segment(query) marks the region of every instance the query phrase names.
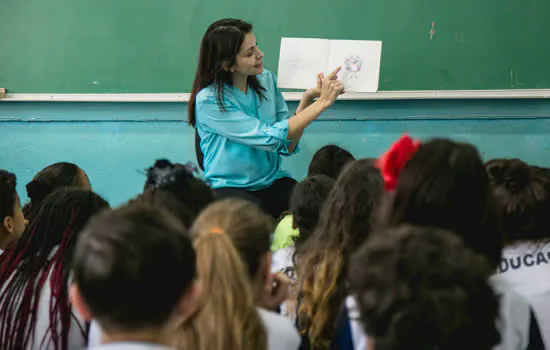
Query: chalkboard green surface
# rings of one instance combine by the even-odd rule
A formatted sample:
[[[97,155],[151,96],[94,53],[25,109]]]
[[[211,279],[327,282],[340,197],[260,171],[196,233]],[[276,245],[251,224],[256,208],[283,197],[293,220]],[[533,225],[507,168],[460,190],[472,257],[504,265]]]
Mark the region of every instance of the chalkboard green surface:
[[[380,90],[524,89],[529,88],[550,88],[550,46],[547,39],[550,34],[550,1],[544,0],[265,0],[0,0],[0,86],[12,93],[159,93],[190,92],[201,36],[211,21],[226,17],[236,17],[252,21],[261,47],[266,55],[266,67],[276,72],[281,37],[317,37],[333,39],[383,40]]]

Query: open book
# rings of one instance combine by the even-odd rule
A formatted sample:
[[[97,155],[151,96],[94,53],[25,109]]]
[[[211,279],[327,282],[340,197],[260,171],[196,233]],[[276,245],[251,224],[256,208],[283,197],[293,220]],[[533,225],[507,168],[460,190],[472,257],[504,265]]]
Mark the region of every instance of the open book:
[[[280,53],[278,73],[278,84],[279,88],[300,89],[306,89],[315,87],[317,74],[322,72],[328,74],[338,66],[342,67],[338,77],[344,84],[347,92],[376,92],[378,88],[382,41],[338,40],[294,38],[282,38]]]

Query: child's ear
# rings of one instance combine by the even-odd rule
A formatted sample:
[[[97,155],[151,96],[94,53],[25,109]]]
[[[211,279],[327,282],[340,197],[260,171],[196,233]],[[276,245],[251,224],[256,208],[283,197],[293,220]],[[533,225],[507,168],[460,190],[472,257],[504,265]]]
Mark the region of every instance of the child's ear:
[[[83,298],[77,285],[72,283],[69,288],[69,294],[71,302],[74,307],[84,320],[89,322],[94,318]]]
[[[195,280],[186,292],[185,292],[177,306],[177,311],[179,315],[185,318],[189,317],[191,315],[196,311],[199,298],[202,291],[201,283]]]
[[[2,222],[4,230],[6,230],[9,234],[13,233],[14,226],[13,222],[13,218],[10,216],[5,216],[3,222]]]

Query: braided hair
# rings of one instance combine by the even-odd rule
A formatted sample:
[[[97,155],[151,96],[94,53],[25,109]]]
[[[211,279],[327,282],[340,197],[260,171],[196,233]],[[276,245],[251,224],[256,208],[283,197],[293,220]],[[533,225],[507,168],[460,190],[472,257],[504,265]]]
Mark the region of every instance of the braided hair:
[[[72,318],[74,318],[68,298],[68,277],[73,251],[80,231],[92,216],[109,205],[106,201],[91,191],[73,188],[63,188],[46,197],[34,219],[26,229],[19,241],[0,256],[0,342],[3,350],[20,350],[30,346],[58,350],[67,350],[69,345],[69,332]],[[49,323],[42,339],[31,339],[36,333],[40,296],[48,282],[52,295],[49,301]],[[81,328],[83,340],[87,337],[86,331]]]

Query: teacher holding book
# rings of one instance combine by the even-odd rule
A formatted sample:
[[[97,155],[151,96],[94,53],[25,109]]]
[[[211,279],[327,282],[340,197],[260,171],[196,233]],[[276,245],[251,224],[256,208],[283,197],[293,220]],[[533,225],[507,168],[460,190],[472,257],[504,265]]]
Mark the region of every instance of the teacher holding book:
[[[274,217],[278,217],[287,207],[289,198],[296,181],[281,169],[282,157],[294,154],[304,130],[330,106],[344,90],[343,84],[335,79],[340,67],[326,77],[320,73],[317,78],[317,86],[306,91],[294,116],[289,116],[287,104],[277,86],[275,74],[263,68],[263,53],[259,48],[250,24],[236,19],[223,19],[210,25],[202,40],[197,70],[188,107],[188,123],[196,128],[196,149],[198,162],[204,170],[205,177],[214,189],[218,198],[239,197],[253,201]]]

